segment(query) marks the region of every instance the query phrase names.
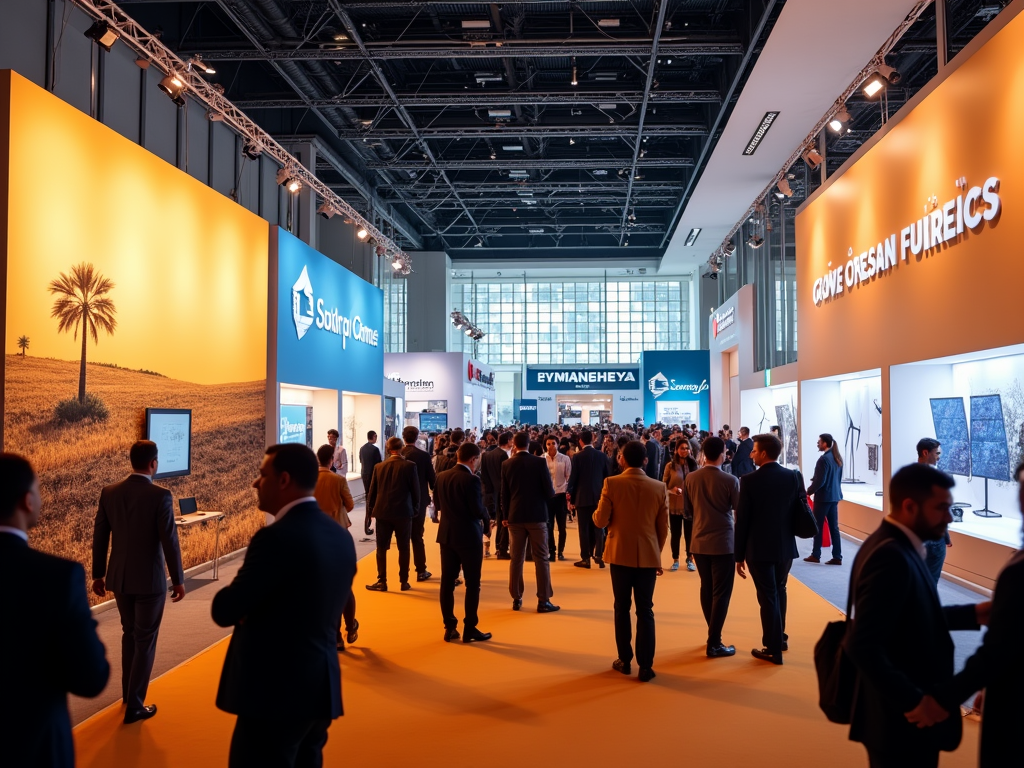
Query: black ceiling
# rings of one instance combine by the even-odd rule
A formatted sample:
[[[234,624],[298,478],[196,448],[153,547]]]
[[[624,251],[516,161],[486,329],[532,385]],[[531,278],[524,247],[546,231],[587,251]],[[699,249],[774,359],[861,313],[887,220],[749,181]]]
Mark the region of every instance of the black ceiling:
[[[218,70],[210,79],[225,86],[227,96],[281,142],[315,136],[326,149],[316,173],[358,209],[377,218],[402,246],[445,250],[455,259],[647,259],[661,257],[684,199],[715,140],[708,132],[724,109],[723,96],[750,71],[784,0],[663,0],[481,3],[473,2],[365,2],[261,0],[189,1],[121,0],[124,9],[186,60],[197,53]],[[758,40],[750,40],[765,16]]]

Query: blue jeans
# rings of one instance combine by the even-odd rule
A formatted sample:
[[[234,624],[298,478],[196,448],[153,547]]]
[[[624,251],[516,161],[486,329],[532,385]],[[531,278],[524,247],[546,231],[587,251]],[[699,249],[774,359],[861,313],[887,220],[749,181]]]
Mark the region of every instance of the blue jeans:
[[[820,558],[821,554],[823,522],[827,520],[832,544],[832,558],[842,560],[841,538],[838,523],[838,502],[820,502],[815,498],[814,507],[814,514],[818,527],[818,531],[813,540],[812,556]]]
[[[934,583],[937,585],[941,576],[944,562],[946,558],[947,542],[943,539],[929,540],[923,542],[927,552],[926,563],[926,567],[931,575]]]

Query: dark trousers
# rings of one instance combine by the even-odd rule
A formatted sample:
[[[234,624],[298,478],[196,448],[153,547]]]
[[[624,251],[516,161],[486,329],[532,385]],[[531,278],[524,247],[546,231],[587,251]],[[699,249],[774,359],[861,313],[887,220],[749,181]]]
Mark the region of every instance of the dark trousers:
[[[925,563],[934,583],[937,585],[940,579],[946,555],[947,544],[945,539],[923,541],[927,554]]]
[[[685,553],[687,558],[691,557],[690,547],[692,536],[693,521],[692,518],[685,518],[680,514],[670,514],[669,518],[670,526],[670,545],[673,560],[678,561],[680,556],[680,541],[682,537],[685,541]]]
[[[728,611],[735,578],[735,558],[733,554],[719,555],[706,555],[694,553],[693,556],[701,582],[700,595],[701,608],[708,626],[708,646],[714,646],[722,643],[722,632]]]
[[[350,591],[349,596],[343,611],[342,617],[343,621],[338,630],[337,641],[339,645],[343,640],[343,628],[348,631],[352,631],[355,627],[356,623],[356,603],[353,591]]]
[[[464,630],[476,628],[478,621],[478,612],[483,554],[480,546],[460,548],[440,544],[441,571],[439,597],[442,618],[446,629],[457,629],[458,621],[454,613],[455,601],[455,582],[461,569],[464,577],[465,591],[465,607]]]
[[[320,768],[323,764],[322,750],[327,741],[331,719],[294,721],[265,717],[238,716],[230,744],[229,768],[311,768]]]
[[[122,696],[129,710],[138,710],[143,708],[154,662],[157,639],[166,599],[166,592],[145,595],[115,594],[115,600],[120,616],[122,628]]]
[[[424,530],[426,513],[425,509],[412,518],[411,536],[412,558],[417,574],[422,573],[427,571],[426,555],[423,536],[424,536]]]
[[[495,500],[491,514],[491,520],[496,522],[496,526],[493,537],[496,553],[502,555],[509,555],[510,541],[508,529],[502,523],[500,511]]]
[[[641,669],[652,669],[655,650],[655,619],[653,609],[653,597],[657,575],[657,568],[639,568],[617,565],[613,563],[610,567],[614,604],[614,623],[618,659],[628,663],[635,657],[630,643],[632,639],[631,601],[635,603],[636,621],[636,660]]]
[[[939,751],[929,752],[918,755],[886,755],[873,753],[868,749],[869,763],[869,768],[936,768],[939,764]]]
[[[787,583],[792,564],[792,558],[778,561],[759,561],[747,563],[750,575],[755,587],[760,610],[763,646],[773,655],[781,655],[785,632],[787,601]]]
[[[566,524],[567,510],[565,493],[560,493],[548,500],[549,554],[556,553],[561,556],[564,552],[566,533]],[[558,542],[556,551],[555,534],[556,524],[558,531]]]
[[[364,519],[364,532],[366,536],[370,536],[373,532],[372,525],[372,519],[370,515],[370,510],[366,508]],[[363,474],[362,479],[364,497],[368,492],[370,486],[372,475],[367,476]]]
[[[599,558],[603,555],[605,530],[597,527],[593,521],[593,514],[597,507],[586,507],[578,506],[577,511],[577,520],[581,553],[581,560],[588,560],[595,556]]]
[[[821,556],[823,522],[827,520],[832,544],[832,558],[842,560],[842,553],[841,538],[838,523],[838,502],[819,502],[815,499],[813,512],[818,526],[818,531],[813,540],[812,556],[817,557]]]
[[[548,544],[547,523],[524,523],[522,524],[510,524],[509,531],[511,545],[509,587],[510,594],[514,599],[521,600],[525,591],[523,571],[527,547],[532,551],[537,583],[537,602],[546,602],[553,596],[553,590],[551,586]]]
[[[412,518],[393,520],[376,519],[376,554],[378,579],[387,582],[387,553],[390,548],[393,535],[398,549],[399,565],[399,575],[401,583],[406,583],[409,579],[410,551],[410,538],[412,523]]]

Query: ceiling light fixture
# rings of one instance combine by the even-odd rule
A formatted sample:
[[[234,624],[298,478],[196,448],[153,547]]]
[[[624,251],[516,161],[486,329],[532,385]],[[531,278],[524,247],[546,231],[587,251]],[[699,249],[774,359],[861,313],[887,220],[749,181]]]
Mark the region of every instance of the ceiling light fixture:
[[[163,91],[171,98],[173,102],[179,106],[183,106],[185,103],[183,96],[183,92],[185,88],[185,82],[175,74],[170,74],[161,79],[158,84],[158,88]]]
[[[115,42],[120,38],[120,34],[104,20],[98,20],[85,32],[85,36],[92,40],[109,53]]]
[[[359,240],[366,240],[368,233],[366,229],[361,227],[357,232],[356,235]]]
[[[511,118],[511,110],[507,109],[488,109],[488,117],[495,119],[507,119]]]
[[[206,74],[216,74],[216,69],[209,65],[204,63],[199,55],[194,55],[189,61],[187,66],[189,70],[198,70]]]
[[[616,18],[608,18],[604,19],[598,19],[598,26],[602,28],[618,28],[620,25],[620,19]]]
[[[782,197],[789,198],[793,196],[793,191],[789,182],[785,177],[779,181],[777,188],[778,191],[777,196]]]
[[[302,188],[302,182],[291,168],[282,168],[277,171],[276,180],[278,184],[285,187],[289,192],[296,193]]]
[[[752,249],[757,249],[761,247],[765,242],[763,237],[756,234],[753,234],[747,239],[746,244]]]
[[[490,29],[491,25],[490,21],[485,19],[484,20],[471,19],[467,20],[461,20],[461,28],[465,30],[472,29]]]
[[[317,213],[327,220],[333,217],[337,213],[332,204],[327,201],[323,201],[317,209]]]
[[[701,232],[701,228],[692,228],[689,233],[685,241],[685,247],[692,247],[695,243],[697,238]]]
[[[569,141],[569,145],[571,146],[575,144],[575,143],[574,139],[570,137]]]
[[[506,151],[523,151],[524,147],[521,145],[502,145],[502,149]]]
[[[862,88],[863,92],[868,98],[872,98],[885,89],[887,82],[885,78],[876,72],[863,84]]]
[[[575,56],[572,59],[572,74],[571,85],[575,87],[578,85],[577,72]]]
[[[263,146],[257,141],[254,139],[248,138],[243,142],[242,149],[242,154],[249,159],[257,161],[263,152]]]
[[[823,156],[813,147],[808,147],[801,155],[802,158],[812,171],[818,169],[824,160]]]
[[[778,117],[780,113],[779,111],[770,111],[765,113],[760,123],[743,151],[742,155],[749,156],[753,155],[768,131]]]
[[[851,120],[851,116],[846,106],[843,106],[832,118],[829,123],[831,130],[837,133],[841,133],[843,129]]]

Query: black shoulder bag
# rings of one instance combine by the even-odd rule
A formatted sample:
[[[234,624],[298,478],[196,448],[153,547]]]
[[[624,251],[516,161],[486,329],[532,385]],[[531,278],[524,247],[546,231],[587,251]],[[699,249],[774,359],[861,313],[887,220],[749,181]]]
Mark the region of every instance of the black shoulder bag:
[[[821,637],[814,647],[814,661],[818,683],[819,699],[819,706],[829,721],[839,724],[851,724],[853,701],[857,675],[855,666],[845,653],[843,643],[849,626],[853,595],[853,587],[857,573],[851,575],[845,619],[828,623]]]
[[[818,528],[813,514],[807,502],[807,498],[803,491],[801,478],[798,472],[794,472],[794,479],[797,485],[797,493],[792,503],[791,512],[793,534],[797,537],[805,539],[815,537],[818,533]]]

